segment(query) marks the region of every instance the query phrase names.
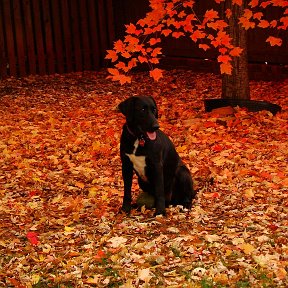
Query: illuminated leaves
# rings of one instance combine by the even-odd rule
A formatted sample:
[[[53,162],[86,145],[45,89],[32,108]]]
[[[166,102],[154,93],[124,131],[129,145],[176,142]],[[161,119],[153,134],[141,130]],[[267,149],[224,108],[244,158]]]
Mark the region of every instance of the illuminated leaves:
[[[233,9],[243,5],[243,0],[232,0],[233,8],[224,10],[224,19],[221,19],[219,12],[215,9],[209,9],[205,11],[203,16],[196,15],[193,9],[195,1],[189,0],[182,1],[178,0],[149,0],[151,11],[147,13],[143,19],[138,20],[136,24],[131,23],[126,26],[126,35],[123,41],[119,40],[115,42],[113,50],[108,50],[105,59],[110,60],[117,70],[107,70],[112,73],[110,78],[123,84],[131,82],[131,76],[126,75],[135,67],[139,64],[146,64],[151,71],[156,71],[154,66],[160,62],[162,37],[171,37],[178,39],[185,37],[196,43],[200,49],[206,51],[210,48],[216,48],[220,55],[218,59],[220,66],[221,73],[231,74],[231,65],[232,57],[240,57],[242,49],[233,46],[233,42],[228,33],[228,20],[231,19]],[[237,22],[246,30],[257,28],[287,29],[288,25],[288,14],[287,10],[288,2],[281,0],[271,0],[267,1],[251,0],[241,16]],[[265,14],[262,10],[271,5],[282,8],[280,19],[265,19]],[[279,38],[272,35],[265,41],[272,46],[280,46],[283,41]],[[149,74],[155,79],[161,78],[159,72],[153,72]],[[215,0],[216,4],[221,4],[225,0]],[[121,74],[117,69],[122,70]],[[133,62],[128,62],[133,58]]]
[[[137,80],[123,88],[119,84],[105,79],[107,71],[72,73],[63,75],[31,76],[20,79],[1,79],[0,90],[6,94],[0,98],[0,155],[1,258],[0,287],[7,287],[109,287],[205,287],[286,287],[287,277],[286,261],[283,257],[287,251],[287,163],[287,145],[286,141],[288,81],[251,81],[251,93],[254,99],[271,101],[282,106],[282,112],[273,117],[268,111],[250,113],[239,107],[230,108],[227,114],[220,110],[205,114],[202,98],[219,98],[221,91],[221,78],[217,75],[175,69],[167,72],[163,81],[153,82],[146,72],[133,73]],[[123,184],[119,151],[120,134],[125,120],[115,107],[129,95],[154,95],[158,105],[160,126],[172,139],[184,162],[188,165],[193,176],[197,198],[189,212],[179,207],[167,207],[167,217],[153,217],[154,210],[143,209],[139,211],[133,209],[130,216],[119,213],[123,194]],[[137,198],[139,187],[133,180],[133,201]]]
[[[226,74],[231,75],[232,73],[232,67],[231,63],[227,62],[225,63],[221,63],[220,66],[220,70],[221,74]]]
[[[26,235],[27,238],[31,244],[36,246],[36,244],[37,246],[39,242],[38,238],[38,234],[35,232],[28,232]]]
[[[156,81],[157,81],[161,78],[163,77],[163,70],[156,68],[150,71],[150,76]]]
[[[228,53],[232,56],[240,56],[241,52],[242,54],[243,49],[239,47],[236,47],[234,48]]]
[[[112,75],[110,76],[106,77],[113,80],[111,81],[119,81],[121,85],[122,85],[126,83],[131,83],[131,77],[124,75],[125,74],[120,74],[119,70],[114,68],[108,68],[108,72]]]
[[[282,39],[280,38],[275,37],[271,36],[270,36],[266,39],[266,43],[267,42],[272,46],[281,46],[282,44]]]
[[[113,62],[114,62],[118,60],[118,56],[116,51],[112,50],[107,50],[107,54],[108,53],[105,58],[106,59],[110,59],[112,63]]]

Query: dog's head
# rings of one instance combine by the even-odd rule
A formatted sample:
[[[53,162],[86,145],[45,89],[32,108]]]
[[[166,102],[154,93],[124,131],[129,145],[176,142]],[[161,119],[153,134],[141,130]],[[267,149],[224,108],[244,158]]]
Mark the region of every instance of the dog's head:
[[[158,116],[158,112],[155,100],[149,96],[133,96],[120,103],[118,107],[121,113],[125,114],[127,125],[132,131],[137,136],[147,135],[151,140],[155,140],[156,136],[155,130],[159,129],[159,124],[157,120]]]

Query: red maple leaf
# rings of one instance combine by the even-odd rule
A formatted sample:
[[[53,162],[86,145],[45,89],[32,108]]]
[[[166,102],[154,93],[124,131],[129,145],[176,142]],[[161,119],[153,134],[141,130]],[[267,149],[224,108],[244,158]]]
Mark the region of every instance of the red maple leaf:
[[[182,32],[173,32],[172,35],[173,37],[179,39],[177,38],[181,38],[179,37],[186,35]]]
[[[37,246],[39,242],[38,239],[38,234],[35,232],[28,232],[26,235],[27,238],[31,244],[36,246],[36,244]]]
[[[232,56],[240,56],[241,52],[242,54],[243,49],[239,47],[236,47],[234,48],[228,53]]]
[[[237,5],[241,6],[243,1],[241,0],[232,0],[232,3]]]
[[[258,6],[259,2],[259,0],[251,0],[248,5],[252,7],[253,8],[257,6]]]
[[[270,36],[266,39],[266,43],[267,42],[272,46],[281,46],[282,44],[282,39],[280,38],[275,37],[271,36]]]
[[[156,81],[157,81],[161,78],[163,77],[163,70],[159,69],[160,68],[156,68],[150,71],[150,76]]]
[[[199,44],[199,48],[200,48],[206,51],[207,50],[211,47],[210,46],[206,44]]]
[[[206,21],[209,20],[207,21],[211,21],[215,19],[219,18],[218,12],[212,9],[208,10],[207,10],[204,16],[205,19],[206,17]],[[205,20],[204,21],[205,23]]]
[[[226,63],[221,63],[220,66],[220,70],[221,74],[226,74],[231,75],[232,73],[232,66],[230,62]]]
[[[149,40],[149,44],[152,46],[162,41],[161,40],[160,38],[152,38]]]
[[[173,32],[171,31],[173,30],[168,29],[164,29],[164,31],[163,29],[161,33],[166,37]]]
[[[118,57],[117,52],[116,54],[115,50],[107,50],[107,54],[105,58],[105,59],[109,59],[112,61],[110,62],[114,62],[117,61]]]
[[[129,25],[125,25],[126,29],[126,33],[131,34],[136,34],[136,30],[137,30],[136,26],[134,24],[130,23]]]
[[[259,25],[258,23],[258,27],[262,28],[266,28],[270,26],[269,22],[266,20],[260,20]]]
[[[125,51],[125,44],[120,40],[119,40],[115,42],[114,45],[114,49],[117,53],[121,53]]]

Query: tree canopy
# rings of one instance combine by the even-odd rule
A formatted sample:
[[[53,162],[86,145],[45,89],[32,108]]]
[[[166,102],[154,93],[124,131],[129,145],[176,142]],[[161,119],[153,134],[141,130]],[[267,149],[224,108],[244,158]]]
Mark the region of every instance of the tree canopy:
[[[114,67],[108,69],[110,77],[113,81],[118,81],[123,84],[132,82],[129,73],[133,68],[140,64],[147,64],[150,69],[150,76],[157,81],[162,77],[162,70],[157,68],[162,52],[161,44],[163,37],[171,36],[178,39],[182,37],[190,37],[202,50],[216,49],[218,53],[217,61],[219,62],[221,73],[230,75],[232,71],[232,58],[241,55],[243,49],[232,44],[233,40],[227,31],[229,20],[232,15],[232,9],[223,7],[225,0],[214,0],[216,4],[219,4],[219,9],[208,9],[201,17],[195,13],[194,6],[195,0],[149,0],[151,11],[147,13],[145,17],[138,20],[136,24],[131,23],[126,26],[126,34],[124,39],[115,41],[112,49],[107,51],[106,59],[110,59]],[[243,0],[230,0],[232,5],[244,6],[243,12],[239,19],[239,23],[245,30],[257,28],[266,29],[272,35],[268,35],[266,41],[272,46],[282,46],[282,39],[278,36],[277,31],[286,30],[288,25],[288,1],[280,0],[267,0],[269,1],[254,0],[249,1]],[[266,15],[265,11],[271,6],[276,7],[280,10],[280,17],[276,19],[270,19]]]

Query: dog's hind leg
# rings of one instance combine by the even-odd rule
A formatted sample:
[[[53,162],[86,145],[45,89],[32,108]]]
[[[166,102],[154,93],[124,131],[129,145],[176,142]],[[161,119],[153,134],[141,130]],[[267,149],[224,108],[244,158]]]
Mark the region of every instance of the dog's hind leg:
[[[175,206],[176,205],[181,205],[185,208],[186,208],[190,209],[192,205],[192,201],[194,197],[195,199],[196,194],[193,188],[193,181],[190,172],[186,166],[182,163],[178,166],[178,167],[176,171],[175,178],[175,180],[172,191],[172,195],[171,204]]]

